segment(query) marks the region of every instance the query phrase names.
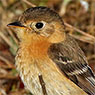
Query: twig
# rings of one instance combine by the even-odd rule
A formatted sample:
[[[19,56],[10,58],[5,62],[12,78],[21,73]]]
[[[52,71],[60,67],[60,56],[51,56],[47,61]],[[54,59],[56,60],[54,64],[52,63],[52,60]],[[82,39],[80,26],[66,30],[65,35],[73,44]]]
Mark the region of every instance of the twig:
[[[87,33],[86,33],[83,31],[77,28],[76,28],[73,26],[65,22],[64,23],[67,27],[71,28],[84,35],[90,37],[94,40],[95,40],[95,37]]]
[[[11,47],[16,51],[17,49],[16,48],[9,40],[1,31],[0,33],[0,37]]]
[[[71,0],[62,0],[62,1],[59,12],[60,16],[63,16],[65,14],[66,10],[66,8],[68,4]]]
[[[24,89],[20,89],[20,90],[11,91],[6,95],[34,95],[32,94],[24,94],[28,92]]]
[[[26,0],[21,0],[24,2],[29,5],[33,7],[36,7],[36,5],[35,5],[30,2]]]
[[[0,95],[7,95],[7,94],[4,89],[0,88]]]
[[[43,79],[42,75],[39,75],[39,80],[42,88],[43,94],[43,95],[47,95],[45,84],[44,80]]]
[[[0,79],[8,79],[15,80],[13,79],[18,80],[19,79],[18,76],[14,76],[6,74],[7,75],[1,75],[0,73]]]
[[[5,69],[16,69],[16,67],[15,66],[11,66],[9,67],[6,65],[4,65],[0,64],[0,68]]]
[[[95,60],[95,54],[92,55],[87,57],[88,60],[90,60],[94,58]]]
[[[77,28],[76,28],[73,26],[65,22],[64,25],[65,23],[65,27],[66,26],[73,29],[78,32],[87,37],[91,39],[92,42],[89,43],[91,43],[95,44],[95,37],[87,33],[86,33],[83,31]],[[89,41],[86,40],[86,42],[89,42]],[[76,38],[78,38],[77,36]]]
[[[82,37],[78,36],[75,36],[77,35],[69,34],[76,39],[80,40],[81,41],[86,42],[92,44],[94,44],[95,42],[95,40],[94,42],[92,38],[92,40],[87,37],[83,36],[84,37],[80,36]]]
[[[15,67],[11,64],[10,64],[9,60],[8,60],[2,56],[0,56],[0,60],[4,61],[8,66],[9,68],[13,68]]]
[[[16,43],[17,45],[18,43],[18,41],[14,35],[11,28],[7,29],[8,31],[8,32],[13,39]]]
[[[64,4],[64,0],[62,0],[62,1],[59,12],[60,16],[63,16],[65,14],[66,10],[66,5]]]

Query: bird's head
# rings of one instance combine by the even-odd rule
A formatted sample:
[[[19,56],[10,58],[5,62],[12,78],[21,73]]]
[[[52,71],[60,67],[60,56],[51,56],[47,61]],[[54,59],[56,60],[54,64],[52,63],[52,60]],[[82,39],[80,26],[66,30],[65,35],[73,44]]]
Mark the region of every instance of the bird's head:
[[[53,43],[57,42],[58,39],[61,39],[61,36],[63,36],[64,32],[64,24],[61,18],[57,13],[50,9],[46,7],[33,7],[28,9],[19,17],[18,21],[8,24],[9,27],[15,27],[17,29],[17,33],[18,37],[21,41],[28,41],[26,42],[30,41],[28,42],[35,40],[43,39],[46,40],[46,39],[51,42]],[[59,34],[60,36],[58,36]]]

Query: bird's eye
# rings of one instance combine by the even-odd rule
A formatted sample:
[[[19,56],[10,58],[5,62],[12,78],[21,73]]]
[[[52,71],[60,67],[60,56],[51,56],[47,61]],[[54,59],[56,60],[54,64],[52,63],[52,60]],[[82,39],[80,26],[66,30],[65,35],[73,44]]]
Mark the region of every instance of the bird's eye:
[[[41,21],[37,22],[32,22],[30,25],[30,27],[37,31],[43,28],[44,28],[44,27],[46,23],[47,22]]]
[[[36,28],[39,29],[43,28],[44,24],[43,22],[37,22],[35,25]]]

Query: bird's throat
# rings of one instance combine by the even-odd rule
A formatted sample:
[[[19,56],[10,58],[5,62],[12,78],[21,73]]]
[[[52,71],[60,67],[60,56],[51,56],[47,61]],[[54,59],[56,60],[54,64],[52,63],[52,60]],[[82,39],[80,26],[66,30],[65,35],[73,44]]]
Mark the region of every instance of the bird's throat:
[[[51,42],[50,44],[47,40],[43,40],[42,39],[38,40],[32,40],[32,42],[30,43],[23,43],[23,41],[20,45],[20,46],[23,50],[23,52],[25,52],[29,53],[29,55],[35,58],[44,58],[45,55],[46,57],[48,50],[49,46],[50,48]]]

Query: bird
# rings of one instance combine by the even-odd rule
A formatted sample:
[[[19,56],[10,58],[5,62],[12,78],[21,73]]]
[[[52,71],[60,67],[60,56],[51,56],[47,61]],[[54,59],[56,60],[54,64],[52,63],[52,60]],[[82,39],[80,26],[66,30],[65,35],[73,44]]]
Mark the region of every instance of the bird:
[[[19,47],[16,54],[15,61],[16,67],[25,86],[33,95],[95,95],[95,77],[93,72],[89,66],[85,55],[79,46],[76,40],[66,32],[64,22],[62,18],[53,10],[47,7],[41,6],[37,6],[39,7],[32,7],[28,9],[19,17],[17,21],[8,24],[8,27],[12,27],[16,29],[16,33],[19,40]]]

